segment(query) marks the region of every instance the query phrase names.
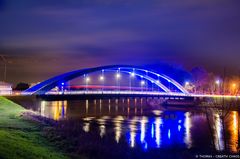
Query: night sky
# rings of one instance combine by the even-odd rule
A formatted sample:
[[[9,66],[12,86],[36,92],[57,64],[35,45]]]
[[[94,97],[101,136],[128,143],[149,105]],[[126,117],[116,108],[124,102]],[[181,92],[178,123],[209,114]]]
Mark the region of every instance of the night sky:
[[[205,68],[210,72],[221,73],[225,66],[230,73],[238,73],[240,69],[240,0],[234,0],[124,0],[17,0],[0,0],[0,55],[4,55],[8,61],[7,81],[15,83],[20,81],[27,82],[35,82],[43,80],[60,73],[86,67],[92,67],[101,65],[118,64],[147,65],[157,64],[163,62],[174,64],[189,70],[196,66],[200,66]],[[0,65],[0,80],[3,80],[3,63],[1,60]]]

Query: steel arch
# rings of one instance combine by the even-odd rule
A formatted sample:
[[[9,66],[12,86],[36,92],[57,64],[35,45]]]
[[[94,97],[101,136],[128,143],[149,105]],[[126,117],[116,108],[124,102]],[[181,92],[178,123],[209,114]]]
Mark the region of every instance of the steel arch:
[[[54,88],[62,81],[66,82],[76,78],[82,76],[86,74],[92,73],[103,70],[121,70],[125,72],[126,73],[131,73],[133,69],[134,70],[147,72],[157,77],[168,81],[169,82],[170,82],[179,89],[182,93],[187,94],[188,94],[188,91],[183,88],[180,84],[171,78],[167,76],[160,74],[157,73],[150,70],[149,70],[139,67],[127,65],[111,65],[107,66],[102,66],[93,68],[89,68],[77,70],[70,72],[65,73],[54,77],[44,81],[28,89],[23,92],[25,94],[44,94]],[[138,76],[141,76],[149,81],[153,82],[155,84],[159,87],[166,92],[171,93],[171,92],[167,87],[160,83],[155,79],[145,74],[143,74],[137,73]]]

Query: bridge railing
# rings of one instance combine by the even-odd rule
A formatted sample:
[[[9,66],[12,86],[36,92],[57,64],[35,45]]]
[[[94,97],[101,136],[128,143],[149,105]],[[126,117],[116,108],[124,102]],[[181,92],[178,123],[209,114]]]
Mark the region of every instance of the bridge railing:
[[[163,95],[180,96],[187,96],[187,95],[183,93],[179,93],[175,92],[177,93],[171,92],[167,93],[163,92],[144,91],[103,91],[99,90],[99,91],[86,90],[83,90],[79,91],[71,91],[55,92],[51,91],[45,94],[48,95],[75,95],[79,94],[80,95],[87,94],[91,95],[92,94],[114,94],[131,95]]]

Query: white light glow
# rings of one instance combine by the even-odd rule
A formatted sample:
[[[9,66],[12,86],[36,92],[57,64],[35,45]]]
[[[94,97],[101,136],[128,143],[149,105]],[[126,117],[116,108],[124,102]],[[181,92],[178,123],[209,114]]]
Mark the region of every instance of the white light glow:
[[[185,131],[185,139],[184,140],[187,145],[188,148],[191,148],[192,147],[192,143],[191,134],[190,130],[192,126],[190,114],[191,113],[187,112],[185,114],[185,119],[184,126],[186,130]]]
[[[145,140],[146,127],[146,124],[148,121],[149,120],[145,117],[143,117],[141,121],[141,130],[140,139],[143,144]]]
[[[130,132],[130,147],[133,147],[131,148],[135,147],[135,143],[136,131],[136,125],[134,124],[136,124],[134,120],[132,120],[130,126],[129,124]]]
[[[157,147],[160,147],[161,141],[161,132],[160,127],[162,123],[162,119],[160,118],[156,118],[155,123],[155,141],[157,145]]]
[[[90,77],[86,77],[86,82],[89,82],[90,81]]]
[[[100,82],[101,81],[105,81],[103,80],[105,79],[103,75],[99,77]]]
[[[135,75],[135,73],[133,71],[131,74],[131,77],[134,77]]]
[[[141,85],[145,85],[145,81],[142,80],[141,83]]]
[[[116,77],[118,80],[121,76],[121,74],[119,73],[118,74],[117,72]]]

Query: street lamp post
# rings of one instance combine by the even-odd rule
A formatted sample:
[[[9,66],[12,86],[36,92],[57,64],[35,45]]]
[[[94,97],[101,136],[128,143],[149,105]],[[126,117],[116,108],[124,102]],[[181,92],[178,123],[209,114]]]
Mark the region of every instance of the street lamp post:
[[[64,94],[64,90],[65,84],[63,81],[61,84],[61,94]]]
[[[232,85],[233,95],[237,94],[236,93],[236,83],[233,83]]]
[[[216,80],[215,83],[216,88],[215,89],[215,93],[219,94],[218,91],[219,93],[220,80]]]
[[[133,79],[135,75],[134,71],[131,73],[130,74],[129,83],[130,91],[132,91],[132,77]]]
[[[105,79],[104,75],[104,71],[103,69],[100,77],[101,78],[99,78],[102,83],[102,90],[101,88],[103,94],[104,81]]]
[[[88,84],[90,80],[90,77],[87,77],[86,79],[87,91],[88,89]]]
[[[143,80],[142,79],[140,84],[141,86],[141,90],[143,93],[143,86],[145,85],[145,81]]]
[[[119,80],[121,76],[120,74],[120,70],[119,68],[116,74],[116,79],[118,90],[119,92],[120,90],[120,84]]]
[[[88,84],[90,81],[90,77],[87,77],[89,76],[84,74],[85,86],[85,91],[88,91]]]

